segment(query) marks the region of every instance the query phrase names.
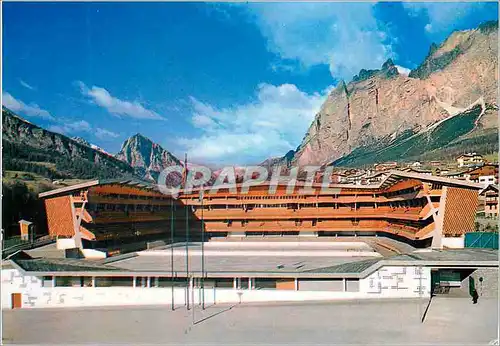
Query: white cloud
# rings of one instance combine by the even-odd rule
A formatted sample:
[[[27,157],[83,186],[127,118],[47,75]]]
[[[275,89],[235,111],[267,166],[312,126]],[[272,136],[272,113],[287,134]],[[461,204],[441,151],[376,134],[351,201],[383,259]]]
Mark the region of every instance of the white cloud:
[[[91,132],[92,128],[90,124],[86,121],[84,120],[80,120],[78,121],[70,122],[66,122],[61,124],[49,126],[48,129],[50,131],[57,132],[63,134],[70,134],[86,132]]]
[[[60,124],[56,124],[48,127],[49,131],[60,133],[66,135],[72,135],[84,133],[91,134],[95,136],[96,138],[104,140],[107,139],[113,139],[119,137],[119,134],[103,128],[99,127],[95,128],[88,123],[87,121],[83,120],[77,120],[79,121],[65,122]]]
[[[102,128],[96,128],[95,131],[95,136],[100,139],[106,139],[115,138],[119,137],[119,134],[116,133]]]
[[[420,15],[424,12],[428,15],[431,25],[447,26],[457,21],[460,17],[464,17],[473,7],[477,6],[477,4],[465,2],[445,3],[419,2],[404,2],[403,6],[408,10],[410,14],[416,15]]]
[[[403,2],[403,5],[411,16],[416,16],[427,15],[429,22],[423,27],[429,36],[436,34],[447,35],[453,30],[455,30],[457,25],[467,17],[477,11],[477,13],[481,12],[488,11],[490,3],[482,2],[445,2],[441,3],[437,2]]]
[[[37,104],[33,103],[27,104],[11,95],[11,94],[7,92],[2,92],[2,104],[14,112],[19,113],[26,116],[33,117],[38,117],[50,120],[54,120],[54,118],[49,112],[45,110],[40,108]]]
[[[264,4],[250,4],[249,8],[257,25],[268,42],[268,49],[277,54],[283,59],[290,59],[297,60],[306,67],[321,64],[329,65],[332,77],[350,80],[361,68],[368,69],[379,68],[387,59],[396,57],[389,44],[385,43],[386,33],[380,29],[372,11],[374,4],[370,3],[349,3],[348,5],[341,3],[268,3]]]
[[[315,115],[319,110],[330,88],[326,89],[321,93],[308,94],[298,89],[295,85],[287,84],[276,86],[268,84],[262,84],[258,87],[256,101],[227,108],[219,109],[212,105],[204,103],[193,97],[191,99],[193,111],[191,120],[193,125],[201,131],[200,137],[178,138],[177,142],[183,150],[187,151],[190,158],[203,163],[217,162],[222,163],[257,163],[271,156],[284,155],[288,150],[293,149],[299,144]]]
[[[164,120],[164,118],[154,111],[147,109],[139,101],[128,101],[122,100],[111,95],[106,89],[95,86],[88,88],[84,83],[79,81],[77,83],[83,95],[90,97],[94,103],[101,107],[106,109],[111,114],[119,116],[126,116],[138,119],[149,119]]]
[[[54,132],[62,134],[67,134],[63,125],[51,125],[47,127],[48,132],[49,131]]]
[[[26,82],[20,79],[19,78],[19,83],[24,87],[30,90],[34,90],[37,89]]]
[[[411,71],[411,69],[398,65],[396,65],[396,67],[399,73],[405,75],[409,75],[409,74]]]

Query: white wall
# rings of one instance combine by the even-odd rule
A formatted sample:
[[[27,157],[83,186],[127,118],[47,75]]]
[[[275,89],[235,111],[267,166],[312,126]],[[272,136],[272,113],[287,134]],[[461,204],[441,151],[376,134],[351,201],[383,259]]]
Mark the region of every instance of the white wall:
[[[70,238],[58,238],[56,241],[56,245],[57,249],[62,250],[67,249],[71,249],[76,247],[76,244],[74,239]]]
[[[66,307],[152,305],[171,305],[171,288],[144,288],[122,287],[57,287],[55,288],[41,288],[24,292],[22,296],[22,308],[29,308]],[[297,301],[315,301],[361,299],[369,299],[375,297],[362,292],[299,291],[275,290],[238,290],[217,288],[215,292],[215,300],[216,304],[225,303],[276,302]],[[185,295],[185,288],[174,288],[174,300],[176,305],[184,305]],[[206,288],[205,293],[205,304],[214,304],[214,288]],[[194,295],[195,305],[200,302],[200,290],[195,288]],[[10,296],[8,302],[1,308],[10,308]],[[380,298],[395,298],[392,296],[380,296]],[[190,290],[189,299],[192,304],[192,295]],[[403,299],[415,296],[404,296]]]
[[[366,278],[359,280],[359,292],[273,290],[269,289],[253,290],[239,290],[228,288],[217,288],[214,295],[214,288],[205,288],[205,300],[206,304],[221,303],[295,301],[306,301],[383,298],[405,298],[428,297],[430,293],[430,268],[422,268],[422,275],[418,273],[419,267],[384,267]],[[42,287],[42,282],[39,278],[21,275],[17,269],[2,270],[2,308],[11,308],[11,293],[22,293],[22,300],[23,308],[98,306],[111,305],[152,305],[171,304],[171,288],[113,287]],[[184,305],[185,293],[185,288],[174,288],[174,299],[177,304]],[[195,304],[199,302],[201,295],[199,290],[195,288],[194,295]],[[421,283],[422,287],[421,293],[418,288]]]
[[[442,239],[442,243],[441,243],[443,247],[452,248],[464,248],[464,238],[463,236],[461,237],[443,237]]]
[[[480,176],[478,177],[479,183],[485,185],[483,186],[487,186],[490,184],[495,184],[496,182],[496,177],[493,175],[490,175],[486,176]]]
[[[431,288],[431,279],[430,268],[422,267],[405,267],[387,266],[381,268],[367,277],[360,280],[360,291],[372,297],[389,297],[393,298],[414,297],[429,297]],[[422,286],[421,290],[418,286]]]
[[[205,249],[220,248],[227,248],[236,249],[243,248],[245,249],[255,247],[259,249],[266,248],[282,248],[305,249],[315,248],[319,247],[324,248],[342,249],[349,248],[356,248],[369,250],[372,248],[367,243],[363,242],[306,242],[294,241],[272,242],[273,241],[266,242],[264,241],[252,242],[253,241],[237,242],[212,241],[205,244]]]
[[[311,249],[307,250],[289,250],[285,249],[267,250],[242,250],[222,251],[215,249],[204,250],[204,255],[214,257],[233,257],[256,256],[283,257],[295,257],[299,256],[310,257],[382,257],[381,254],[372,250],[354,250],[350,251],[342,250],[327,250],[323,249],[315,250]],[[150,251],[141,251],[137,252],[137,255],[142,256],[171,256],[172,250],[152,250]],[[173,250],[174,256],[185,256],[185,249],[180,249],[176,248]],[[190,256],[201,256],[202,252],[198,249],[190,249],[189,252]]]
[[[23,276],[18,270],[14,269],[1,269],[1,308],[11,308],[11,293],[24,293],[32,291],[38,291],[42,286],[42,280],[36,277],[28,276]]]
[[[103,259],[107,257],[107,254],[104,252],[92,249],[82,249],[82,252],[85,258],[94,259]]]

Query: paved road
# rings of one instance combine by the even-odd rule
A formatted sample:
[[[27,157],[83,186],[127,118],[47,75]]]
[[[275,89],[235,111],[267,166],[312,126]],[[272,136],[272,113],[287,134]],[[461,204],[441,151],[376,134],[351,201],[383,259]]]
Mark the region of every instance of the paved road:
[[[259,305],[213,306],[202,312],[196,311],[196,324],[192,325],[192,317],[183,307],[173,312],[167,307],[90,308],[82,309],[4,310],[3,320],[3,343],[51,343],[68,344],[101,343],[135,344],[139,343],[168,344],[244,344],[249,345],[264,344],[387,344],[487,344],[497,337],[498,299],[483,299],[475,306],[469,299],[455,298],[439,298],[432,301],[425,323],[420,323],[420,314],[426,308],[417,301],[360,301],[325,303],[306,303]]]

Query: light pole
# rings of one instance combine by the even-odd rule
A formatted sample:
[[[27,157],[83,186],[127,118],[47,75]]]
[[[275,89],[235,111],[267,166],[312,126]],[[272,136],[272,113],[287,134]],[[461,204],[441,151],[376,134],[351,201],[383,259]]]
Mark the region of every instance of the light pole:
[[[186,236],[185,250],[186,258],[185,257],[186,264],[186,301],[187,311],[190,307],[189,302],[189,285],[190,281],[189,274],[189,244],[189,206],[186,197],[185,202],[185,214]],[[187,181],[187,152],[185,155],[184,170],[183,183],[185,189]]]
[[[170,245],[171,249],[171,290],[172,298],[171,296],[172,303],[171,308],[173,312],[175,310],[174,305],[174,254],[173,250],[174,236],[174,224],[173,203],[173,196],[171,196],[171,206],[170,210],[171,216],[171,224],[170,231],[171,241]]]
[[[204,242],[205,238],[204,219],[204,204],[203,206],[204,194],[203,187],[202,185],[202,190],[200,190],[199,198],[201,202],[201,234],[202,238],[201,247],[201,285],[202,297],[201,295],[202,303],[202,310],[205,310],[204,287],[205,270],[204,265]]]
[[[419,268],[419,316],[422,322],[423,322],[422,307],[422,266],[417,267]]]
[[[186,268],[186,301],[187,309],[188,311],[190,307],[189,302],[189,286],[190,282],[189,273],[189,224],[189,207],[186,199],[186,211],[185,215],[186,219],[185,221],[186,229],[186,237],[185,250],[186,256],[185,260]]]
[[[195,279],[194,274],[191,279],[192,285],[191,289],[192,301],[192,318],[193,326],[195,323],[195,303],[194,299],[195,295],[194,296],[195,283]]]

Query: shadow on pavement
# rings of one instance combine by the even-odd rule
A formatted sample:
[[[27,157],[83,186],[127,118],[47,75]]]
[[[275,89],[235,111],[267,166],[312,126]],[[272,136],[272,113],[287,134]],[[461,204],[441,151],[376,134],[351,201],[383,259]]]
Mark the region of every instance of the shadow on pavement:
[[[234,307],[236,306],[236,304],[217,312],[213,314],[203,318],[199,320],[194,322],[193,324],[195,325],[203,322],[209,319],[221,314],[230,310]]]

